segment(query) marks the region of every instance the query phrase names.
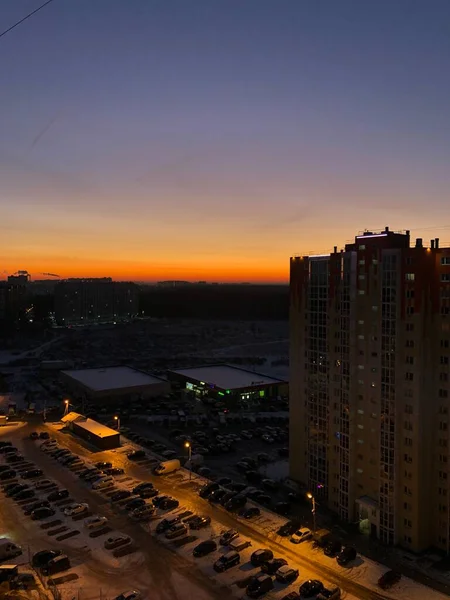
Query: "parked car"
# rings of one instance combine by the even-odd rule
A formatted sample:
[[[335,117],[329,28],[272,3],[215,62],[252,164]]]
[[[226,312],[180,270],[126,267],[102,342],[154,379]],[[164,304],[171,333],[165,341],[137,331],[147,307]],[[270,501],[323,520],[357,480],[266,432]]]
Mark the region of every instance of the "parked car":
[[[56,486],[56,484],[52,481],[48,479],[44,479],[39,481],[38,481],[34,484],[36,490],[44,490]]]
[[[36,494],[34,489],[24,489],[15,494],[14,493],[13,499],[16,501],[20,501],[32,498],[34,498]]]
[[[292,534],[292,535],[290,539],[291,542],[296,544],[301,543],[312,538],[312,533],[310,529],[306,528],[301,528]]]
[[[250,560],[251,564],[255,566],[259,566],[268,561],[273,559],[273,552],[269,549],[258,549],[252,553]]]
[[[324,586],[322,582],[318,580],[313,580],[309,579],[300,586],[299,593],[302,598],[311,598],[316,596],[324,590]]]
[[[285,564],[278,569],[275,573],[276,580],[284,584],[290,584],[297,580],[299,576],[299,570],[288,566],[289,565]]]
[[[154,506],[159,507],[162,502],[169,498],[170,498],[170,496],[164,495],[159,495],[161,496],[157,496],[152,499],[152,502]]]
[[[273,480],[269,478],[265,478],[267,479],[263,479],[262,482],[263,487],[269,490],[277,490],[278,488],[278,484]]]
[[[330,540],[326,545],[324,549],[324,554],[329,557],[335,557],[341,552],[342,548],[342,543],[338,540]]]
[[[255,507],[248,507],[250,508],[246,508],[242,509],[239,513],[239,516],[243,517],[245,519],[251,519],[255,517],[260,516],[261,512],[259,508]]]
[[[66,555],[60,554],[54,558],[49,561],[46,566],[42,568],[43,575],[50,576],[54,575],[57,573],[65,571],[71,568],[70,560]]]
[[[140,600],[142,599],[142,595],[139,591],[135,590],[129,590],[131,591],[123,592],[113,600]]]
[[[340,600],[341,596],[341,591],[339,587],[333,587],[328,589],[324,588],[320,594],[316,597],[316,600]]]
[[[227,570],[240,563],[240,557],[239,553],[235,551],[231,551],[217,559],[213,566],[214,570],[219,573]]]
[[[274,575],[280,568],[287,565],[287,561],[282,558],[273,558],[265,562],[261,566],[261,571],[270,575]]]
[[[8,471],[12,469],[12,467],[8,465],[0,465],[0,473],[6,471]]]
[[[108,521],[106,517],[100,516],[92,516],[94,517],[89,518],[84,521],[84,526],[86,529],[93,530],[102,528],[106,526]]]
[[[12,442],[10,441],[3,440],[1,441],[0,442],[0,449],[3,448],[7,447],[11,447],[12,446]]]
[[[178,523],[166,531],[165,536],[168,539],[173,539],[187,534],[188,530],[187,526],[183,523]]]
[[[111,467],[113,468],[108,468],[103,470],[104,474],[111,476],[116,476],[123,475],[125,472],[123,468],[115,467]]]
[[[6,462],[9,463],[16,463],[21,462],[25,459],[24,458],[21,454],[15,453],[17,454],[12,453],[14,454],[7,455],[6,458]]]
[[[141,498],[134,498],[125,504],[125,510],[129,512],[134,510],[143,506],[145,506],[145,502],[146,501]]]
[[[275,503],[274,507],[274,511],[279,514],[282,515],[287,516],[291,510],[291,506],[289,502],[282,501],[280,502]]]
[[[110,462],[101,461],[96,463],[94,465],[96,468],[101,470],[106,469],[112,468],[112,463]]]
[[[247,596],[251,598],[258,598],[274,588],[272,577],[266,574],[261,574],[254,577],[247,586],[246,591]]]
[[[213,540],[205,540],[196,546],[193,550],[193,556],[197,558],[205,556],[217,550],[217,543]]]
[[[112,486],[114,482],[113,478],[109,476],[106,476],[99,479],[98,479],[92,483],[92,489],[97,490],[104,489],[104,488]]]
[[[210,482],[212,483],[207,484],[201,488],[199,492],[199,496],[202,498],[207,498],[211,492],[212,493],[214,491],[219,489],[219,484],[214,482]]]
[[[118,535],[120,536],[111,537],[107,539],[104,543],[104,548],[109,550],[117,548],[126,545],[130,544],[132,540],[129,536],[123,535]]]
[[[28,489],[30,485],[26,484],[11,483],[6,486],[5,485],[4,491],[8,497],[10,497],[22,490],[24,489]]]
[[[238,531],[233,529],[230,529],[223,532],[222,533],[219,542],[222,545],[227,545],[232,541],[238,537],[239,537],[239,533]]]
[[[129,516],[136,521],[146,521],[150,519],[156,510],[155,507],[149,504],[145,505],[137,508],[131,511]]]
[[[100,477],[101,473],[98,469],[94,468],[87,468],[80,472],[78,475],[80,479],[87,479],[88,476],[95,473],[96,474]]]
[[[177,508],[179,505],[179,501],[176,499],[171,497],[166,499],[161,502],[160,503],[158,507],[162,510],[171,510]]]
[[[48,518],[54,515],[55,514],[55,510],[50,507],[44,507],[46,506],[39,508],[38,508],[34,510],[31,514],[31,519],[34,520],[40,520]]]
[[[90,506],[86,503],[77,503],[70,505],[66,508],[63,511],[65,516],[75,516],[80,515],[88,511],[89,507]]]
[[[191,529],[196,530],[209,526],[211,522],[211,517],[207,516],[197,516],[194,520],[189,523],[190,530]]]
[[[43,471],[40,469],[32,469],[21,474],[22,479],[30,479],[39,477],[43,475]]]
[[[156,527],[156,533],[162,533],[174,526],[175,524],[179,523],[180,519],[179,516],[174,516],[160,521]]]
[[[238,495],[233,496],[225,505],[226,510],[231,511],[239,510],[239,509],[243,508],[246,504],[247,500],[246,496],[240,494],[236,494]]]
[[[336,560],[340,566],[345,566],[350,562],[356,559],[357,553],[356,549],[354,547],[350,546],[345,546],[337,556]]]
[[[47,440],[51,437],[50,436],[49,432],[44,431],[39,433],[39,438],[43,440]]]
[[[47,566],[50,561],[63,553],[61,550],[43,550],[38,552],[33,555],[31,563],[34,568],[39,568],[41,569]]]
[[[27,516],[31,515],[33,511],[39,508],[44,507],[50,507],[50,503],[49,502],[44,500],[45,501],[37,501],[27,505],[25,508],[24,513]]]
[[[156,497],[159,493],[159,492],[160,491],[155,488],[151,487],[147,487],[142,490],[139,494],[140,498],[144,499],[148,499]]]
[[[227,477],[220,477],[216,482],[219,486],[223,486],[225,487],[232,483],[232,482],[231,478]]]
[[[384,590],[390,589],[394,585],[398,583],[401,579],[401,573],[394,570],[390,570],[385,573],[380,577],[378,581],[378,585]]]
[[[146,458],[146,454],[144,450],[136,450],[127,454],[127,458],[132,461],[133,461]]]
[[[0,480],[8,480],[13,478],[16,477],[16,471],[12,470],[6,470],[0,473]]]
[[[139,494],[144,490],[150,488],[154,488],[154,487],[153,483],[149,482],[142,482],[133,488],[132,492],[134,493],[132,494]]]
[[[50,493],[48,497],[47,496],[47,501],[54,502],[65,499],[69,497],[69,493],[68,490],[63,489],[65,490],[55,490],[54,492]]]

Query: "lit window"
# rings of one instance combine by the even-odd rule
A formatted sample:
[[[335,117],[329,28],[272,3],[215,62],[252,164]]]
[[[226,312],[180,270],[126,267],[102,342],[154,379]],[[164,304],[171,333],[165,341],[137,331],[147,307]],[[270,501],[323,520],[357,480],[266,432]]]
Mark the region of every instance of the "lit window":
[[[364,414],[364,410],[360,409],[357,410],[358,414],[362,414],[360,415]]]
[[[358,365],[358,369],[360,370],[364,370],[364,365]]]
[[[359,444],[363,444],[364,442],[364,440],[362,439],[358,439],[357,442]]]
[[[358,289],[358,294],[360,295],[364,295],[365,293],[365,291],[360,289],[359,291]]]
[[[450,256],[443,256],[441,259],[441,265],[450,265]]]
[[[409,281],[414,281],[415,279],[415,274],[413,273],[406,273],[406,280]]]
[[[363,325],[364,324],[364,320],[358,320],[358,323],[359,325]]]
[[[357,473],[361,474],[362,472],[363,474],[363,469],[359,468],[357,468]]]

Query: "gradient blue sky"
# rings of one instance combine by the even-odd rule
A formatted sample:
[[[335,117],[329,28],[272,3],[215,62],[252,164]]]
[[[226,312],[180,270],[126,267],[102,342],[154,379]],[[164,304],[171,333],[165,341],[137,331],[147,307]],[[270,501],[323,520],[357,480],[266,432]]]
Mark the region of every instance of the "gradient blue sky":
[[[0,40],[0,218],[1,224],[0,271],[56,272],[64,276],[110,274],[118,278],[286,281],[290,254],[320,252],[342,244],[363,228],[411,229],[413,234],[450,240],[450,0],[55,0],[51,4]],[[1,0],[0,29],[5,28],[41,4],[43,0]]]

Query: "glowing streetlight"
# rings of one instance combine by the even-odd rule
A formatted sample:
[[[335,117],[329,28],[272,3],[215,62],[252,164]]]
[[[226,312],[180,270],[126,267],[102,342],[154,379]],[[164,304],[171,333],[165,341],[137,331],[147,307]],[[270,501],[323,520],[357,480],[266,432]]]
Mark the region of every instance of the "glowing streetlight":
[[[189,480],[191,480],[192,474],[192,460],[191,462],[192,454],[192,447],[190,443],[191,442],[186,441],[184,445],[188,450],[189,471]]]
[[[70,403],[68,399],[65,399],[64,402],[65,407],[64,412],[64,416],[68,415]]]
[[[117,429],[119,432],[120,428],[120,417],[116,415],[115,414],[114,419],[117,423]]]
[[[313,519],[313,533],[317,532],[316,531],[316,505],[315,498],[312,493],[307,493],[307,498],[311,500],[312,506],[311,513],[312,511]]]

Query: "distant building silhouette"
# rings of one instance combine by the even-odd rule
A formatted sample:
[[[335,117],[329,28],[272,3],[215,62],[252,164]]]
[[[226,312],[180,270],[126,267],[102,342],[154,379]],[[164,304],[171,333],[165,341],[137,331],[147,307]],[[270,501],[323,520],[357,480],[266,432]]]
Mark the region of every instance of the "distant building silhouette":
[[[55,319],[58,325],[81,325],[96,322],[103,323],[127,320],[136,316],[138,312],[139,290],[135,283],[127,282],[116,282],[108,277],[103,278],[73,278],[58,282],[55,287]]]

